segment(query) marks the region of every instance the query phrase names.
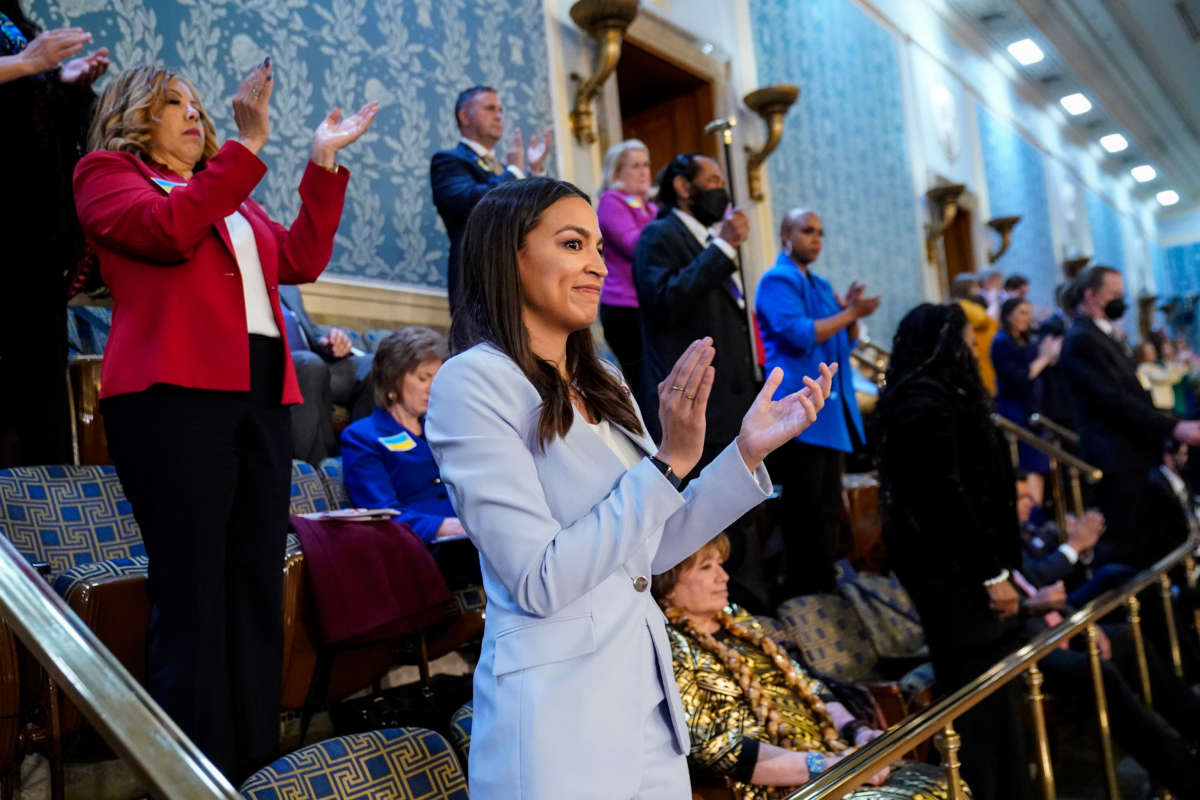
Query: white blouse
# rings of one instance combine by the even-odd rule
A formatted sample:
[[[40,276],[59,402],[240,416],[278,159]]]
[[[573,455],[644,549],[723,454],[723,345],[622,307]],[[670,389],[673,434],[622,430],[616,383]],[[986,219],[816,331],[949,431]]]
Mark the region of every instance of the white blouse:
[[[606,419],[597,424],[588,423],[593,430],[628,470],[636,465],[644,456],[640,449],[622,432],[618,429],[613,428]]]
[[[281,334],[275,319],[267,290],[253,230],[248,222],[238,211],[225,218],[227,228],[241,277],[246,313],[248,333],[281,338]]]

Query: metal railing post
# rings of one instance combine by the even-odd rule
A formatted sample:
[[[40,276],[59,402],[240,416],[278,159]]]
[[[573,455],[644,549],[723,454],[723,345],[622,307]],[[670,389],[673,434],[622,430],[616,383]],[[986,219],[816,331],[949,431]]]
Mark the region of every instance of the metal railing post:
[[[961,747],[961,737],[955,730],[952,722],[947,722],[942,732],[935,736],[935,745],[941,754],[948,785],[948,800],[966,800],[960,773],[961,765],[958,754]]]
[[[1147,706],[1152,706],[1152,690],[1141,624],[1140,609],[1140,601],[1135,593],[1127,599],[1128,611],[1128,618],[1135,647],[1135,653],[1142,690],[1143,700]]]
[[[1162,572],[1159,577],[1160,590],[1163,606],[1165,623],[1166,625],[1172,663],[1177,676],[1183,678],[1183,671],[1182,658],[1178,634],[1175,624],[1173,602],[1171,594],[1171,582],[1167,572]]]
[[[1104,766],[1106,787],[1109,800],[1120,800],[1120,794],[1116,771],[1116,760],[1111,735],[1099,645],[1099,631],[1095,623],[1090,623],[1086,630],[1088,654],[1093,684],[1100,741]]]
[[[1030,710],[1035,734],[1042,800],[1056,800],[1056,788],[1044,711],[1043,676],[1035,662],[1026,674],[1029,691]]]

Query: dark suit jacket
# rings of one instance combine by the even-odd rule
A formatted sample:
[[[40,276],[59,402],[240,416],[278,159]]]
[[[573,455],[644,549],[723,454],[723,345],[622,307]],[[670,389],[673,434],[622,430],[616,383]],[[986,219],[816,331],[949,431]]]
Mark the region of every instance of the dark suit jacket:
[[[1147,536],[1146,551],[1147,561],[1154,561],[1166,555],[1184,543],[1190,534],[1189,520],[1186,511],[1160,469],[1156,465],[1148,471],[1141,518]]]
[[[1069,384],[1076,408],[1076,421],[1080,435],[1079,454],[1085,460],[1112,475],[1131,475],[1134,483],[1140,486],[1148,469],[1159,461],[1163,443],[1177,424],[1174,418],[1155,409],[1136,376],[1134,365],[1121,346],[1097,327],[1091,319],[1081,316],[1076,319],[1063,344],[1060,366]]]
[[[717,353],[713,363],[716,373],[707,408],[706,444],[725,445],[734,439],[758,389],[747,318],[726,285],[736,266],[717,245],[702,246],[674,212],[649,223],[640,236],[633,257],[633,272],[642,318],[644,397],[638,399],[652,437],[659,440],[661,432],[657,416],[657,385],[667,376],[675,362],[693,340],[711,335]]]
[[[447,271],[447,285],[451,308],[454,309],[461,258],[461,243],[469,214],[485,193],[496,186],[517,178],[509,169],[498,175],[479,166],[477,153],[460,141],[454,148],[437,152],[431,160],[430,177],[434,203],[445,225],[450,243]]]
[[[299,286],[280,286],[279,297],[282,305],[295,316],[298,325],[306,341],[300,342],[293,342],[289,336],[289,344],[292,350],[310,350],[319,354],[326,360],[335,360],[328,346],[323,346],[319,343],[322,335],[307,313]]]
[[[1027,523],[1021,527],[1022,546],[1021,573],[1036,587],[1046,586],[1061,580],[1065,580],[1075,574],[1077,567],[1059,550],[1058,527],[1053,522],[1039,527]]]

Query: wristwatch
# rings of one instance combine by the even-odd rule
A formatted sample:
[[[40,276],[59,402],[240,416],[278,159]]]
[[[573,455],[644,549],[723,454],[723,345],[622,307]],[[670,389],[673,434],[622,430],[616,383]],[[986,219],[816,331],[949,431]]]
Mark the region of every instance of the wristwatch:
[[[826,763],[824,754],[814,751],[808,751],[806,759],[806,764],[809,774],[809,779],[814,778],[825,770]]]
[[[683,480],[675,474],[670,464],[654,456],[648,456],[651,462],[663,475],[672,485],[678,491]]]

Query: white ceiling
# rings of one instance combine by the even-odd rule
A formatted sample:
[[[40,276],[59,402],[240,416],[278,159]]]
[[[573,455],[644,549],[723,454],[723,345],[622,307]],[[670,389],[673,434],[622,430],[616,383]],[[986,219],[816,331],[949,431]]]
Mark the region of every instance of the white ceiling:
[[[1200,29],[1200,0],[949,0],[950,4],[1001,52],[1012,42],[1027,37],[1035,40],[1047,55],[1044,61],[1028,67],[1018,67],[1050,105],[1071,92],[1082,91],[1093,101],[1093,110],[1070,121],[1080,135],[1091,141],[1108,132],[1122,132],[1131,143],[1130,149],[1106,159],[1106,166],[1115,174],[1128,175],[1129,167],[1148,162],[1160,173],[1157,179],[1134,189],[1136,197],[1149,198],[1162,189],[1175,189],[1182,197],[1180,204],[1159,213],[1172,216],[1200,208]]]

